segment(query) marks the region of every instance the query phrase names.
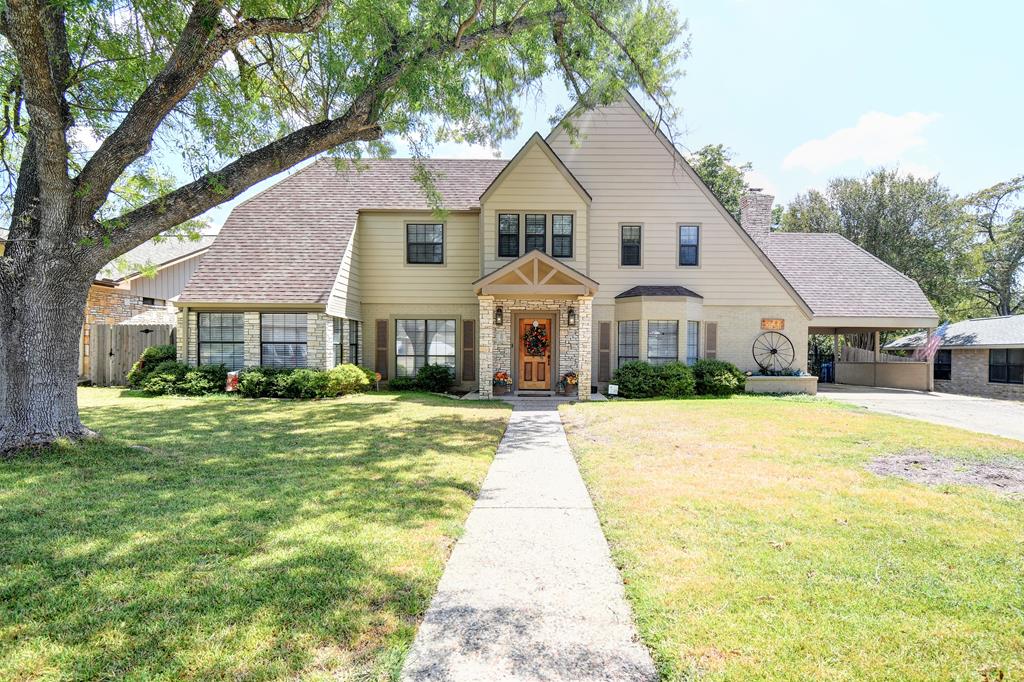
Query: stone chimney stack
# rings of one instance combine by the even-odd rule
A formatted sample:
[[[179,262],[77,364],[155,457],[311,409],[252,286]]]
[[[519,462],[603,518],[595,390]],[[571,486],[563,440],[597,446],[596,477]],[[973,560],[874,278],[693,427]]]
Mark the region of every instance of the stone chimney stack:
[[[766,241],[771,229],[771,214],[774,197],[763,193],[757,188],[751,188],[740,197],[740,223],[744,230],[759,244]]]

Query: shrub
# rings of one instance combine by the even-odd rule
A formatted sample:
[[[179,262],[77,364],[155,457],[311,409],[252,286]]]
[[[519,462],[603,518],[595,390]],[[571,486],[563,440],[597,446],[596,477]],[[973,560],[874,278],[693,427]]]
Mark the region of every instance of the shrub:
[[[250,368],[242,371],[239,376],[238,391],[241,396],[247,398],[255,398],[268,397],[270,390],[273,385],[273,379],[264,368]]]
[[[190,369],[184,376],[178,387],[178,392],[188,395],[195,396],[205,395],[224,391],[228,370],[223,364],[218,365],[205,365]]]
[[[334,396],[364,391],[369,389],[371,381],[364,369],[352,364],[343,364],[335,367],[327,372],[328,378],[328,393]]]
[[[307,399],[327,397],[328,393],[329,378],[327,372],[301,368],[279,373],[275,379],[276,397],[299,399]]]
[[[725,396],[743,390],[746,381],[744,373],[731,363],[714,359],[701,359],[694,364],[693,370],[696,386],[696,392],[701,395]]]
[[[431,392],[440,393],[445,393],[450,389],[454,382],[454,375],[452,369],[445,365],[437,364],[427,364],[418,371],[416,378],[416,384],[420,389]]]
[[[671,362],[656,368],[661,381],[663,395],[673,398],[680,398],[695,395],[695,380],[693,370],[688,366],[679,362]]]
[[[407,376],[395,376],[387,382],[387,389],[393,391],[408,391],[417,390],[419,387],[415,377]]]
[[[176,360],[176,347],[172,345],[157,345],[146,348],[127,374],[126,380],[129,387],[138,389],[160,363],[170,360]]]
[[[359,369],[363,371],[367,378],[368,382],[371,387],[375,385],[377,381],[377,373],[374,369],[366,368],[368,367],[359,366]]]
[[[155,366],[145,379],[141,383],[141,388],[144,392],[155,395],[164,395],[178,393],[180,385],[184,378],[191,368],[185,364],[179,363],[174,360],[164,360]]]
[[[612,383],[618,384],[620,396],[628,398],[645,398],[660,395],[662,390],[662,382],[658,371],[648,363],[640,361],[629,361],[617,368],[613,376]]]

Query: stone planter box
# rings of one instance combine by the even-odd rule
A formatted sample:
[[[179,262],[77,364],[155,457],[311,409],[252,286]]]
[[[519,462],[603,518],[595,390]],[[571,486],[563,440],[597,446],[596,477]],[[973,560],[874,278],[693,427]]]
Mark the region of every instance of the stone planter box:
[[[502,396],[506,395],[510,393],[510,386],[507,384],[497,384],[492,386],[492,391],[494,396]]]
[[[817,395],[818,377],[807,375],[805,376],[750,376],[746,378],[745,391],[751,393],[798,394]]]
[[[564,390],[556,390],[557,394],[562,395],[569,397],[578,395],[578,383],[573,385],[567,385]]]

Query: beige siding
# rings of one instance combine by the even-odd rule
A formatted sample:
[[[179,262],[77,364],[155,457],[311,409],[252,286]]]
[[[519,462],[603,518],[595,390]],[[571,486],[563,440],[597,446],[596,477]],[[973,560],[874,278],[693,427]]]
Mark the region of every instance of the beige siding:
[[[167,300],[173,299],[179,295],[192,275],[198,267],[202,256],[198,256],[161,269],[152,277],[139,277],[130,281],[129,288],[133,296],[153,298]]]
[[[574,222],[575,241],[572,258],[558,259],[576,270],[587,273],[587,203],[543,151],[538,143],[528,147],[518,161],[489,193],[481,209],[482,221],[483,267],[478,276],[500,268],[511,260],[497,258],[497,213],[547,213],[547,252],[551,253],[551,213],[570,213],[575,215]],[[520,222],[520,255],[525,241],[525,225],[522,216]]]
[[[393,306],[409,304],[431,304],[438,305],[477,304],[472,285],[479,276],[479,228],[478,215],[474,213],[449,213],[444,220],[444,265],[406,264],[406,224],[410,222],[438,222],[429,212],[389,213],[379,212],[359,214],[359,270],[361,299],[364,306],[383,304]],[[370,319],[369,314],[364,312],[364,319]]]
[[[575,147],[561,128],[549,140],[553,149],[593,197],[590,209],[590,276],[601,284],[595,305],[611,303],[615,295],[637,284],[683,285],[704,296],[706,305],[759,305],[788,306],[794,303],[790,295],[715,206],[688,175],[627,102],[588,112],[576,120],[582,134],[580,145]],[[643,225],[642,267],[619,267],[619,224],[636,223]],[[700,267],[677,266],[677,225],[681,223],[700,225]]]
[[[330,315],[347,319],[362,320],[361,313],[361,290],[359,252],[361,230],[357,224],[343,256],[341,265],[327,305],[327,311]]]

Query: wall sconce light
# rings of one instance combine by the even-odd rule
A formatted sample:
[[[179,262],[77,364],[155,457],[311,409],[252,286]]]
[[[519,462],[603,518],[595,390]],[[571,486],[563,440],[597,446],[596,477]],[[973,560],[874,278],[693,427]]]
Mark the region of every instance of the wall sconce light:
[[[494,316],[494,324],[499,327],[503,325],[503,308],[499,306],[495,309]]]
[[[571,326],[576,326],[576,312],[574,307],[569,307],[567,315],[567,322],[568,326],[573,327]]]

